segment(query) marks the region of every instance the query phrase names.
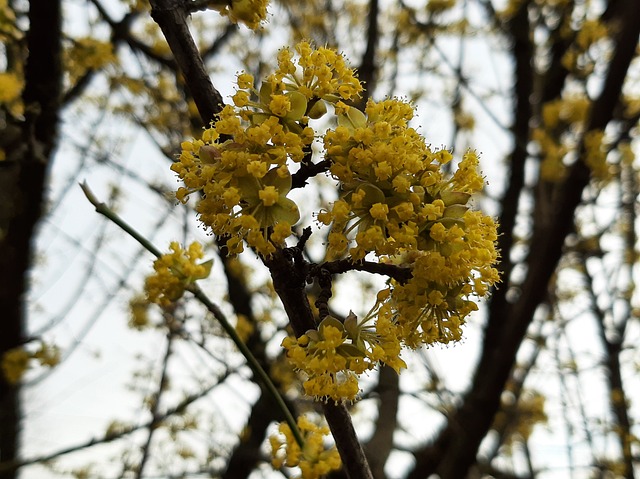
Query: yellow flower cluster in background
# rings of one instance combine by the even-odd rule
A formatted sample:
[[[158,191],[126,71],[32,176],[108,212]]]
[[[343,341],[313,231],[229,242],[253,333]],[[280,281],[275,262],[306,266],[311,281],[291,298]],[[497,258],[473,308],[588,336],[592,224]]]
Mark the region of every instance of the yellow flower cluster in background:
[[[188,286],[197,280],[206,278],[210,273],[212,264],[211,260],[201,263],[196,262],[204,256],[201,244],[193,242],[186,251],[176,242],[172,242],[169,247],[173,252],[163,255],[154,262],[155,274],[147,278],[145,284],[145,292],[150,303],[156,303],[161,306],[167,306],[181,298]]]
[[[106,65],[116,61],[113,49],[113,44],[109,41],[103,41],[90,37],[82,37],[84,38],[73,39],[70,47],[65,49],[64,56],[65,72],[67,72],[72,83],[76,82],[89,71],[101,69]]]
[[[317,479],[324,476],[332,471],[340,469],[341,463],[339,454],[335,446],[327,449],[324,444],[324,439],[330,432],[328,427],[317,425],[308,418],[303,415],[298,417],[297,424],[304,441],[304,449],[300,449],[287,423],[281,423],[278,430],[279,434],[270,436],[269,440],[271,447],[273,468],[280,470],[283,466],[290,467],[300,467],[301,477],[308,479]]]
[[[6,72],[4,73],[0,73],[0,104],[8,104],[18,99],[22,91],[23,83],[16,73]]]
[[[42,342],[37,350],[31,350],[23,346],[11,349],[5,352],[1,359],[0,364],[2,373],[9,383],[14,384],[18,383],[31,366],[36,362],[45,367],[55,367],[60,361],[60,351],[58,347],[52,344]]]
[[[234,23],[242,23],[252,30],[258,29],[261,23],[266,20],[267,12],[268,0],[230,0],[230,1],[212,5],[213,8],[219,11],[221,15],[226,16]]]
[[[606,182],[612,178],[617,166],[607,159],[611,148],[603,131],[584,131],[591,109],[591,101],[584,95],[572,94],[560,99],[549,102],[543,106],[541,114],[542,124],[533,131],[532,137],[540,149],[541,163],[540,170],[541,176],[545,181],[558,182],[565,179],[567,172],[567,165],[570,161],[574,161],[576,153],[582,153],[584,161],[596,179]],[[582,143],[583,150],[579,151]]]
[[[502,409],[497,413],[492,427],[497,430],[501,431],[505,438],[504,441],[506,447],[510,448],[519,441],[527,441],[533,432],[534,428],[538,425],[545,425],[549,421],[545,409],[545,396],[539,392],[534,390],[524,390],[520,395],[515,404],[510,403],[514,399],[511,394],[505,394],[502,404]]]

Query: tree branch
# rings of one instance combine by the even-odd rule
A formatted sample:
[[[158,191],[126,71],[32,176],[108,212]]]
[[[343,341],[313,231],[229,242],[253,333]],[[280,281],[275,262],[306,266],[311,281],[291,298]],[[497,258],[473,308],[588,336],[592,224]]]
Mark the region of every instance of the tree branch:
[[[302,250],[298,247],[282,250],[278,250],[270,257],[262,260],[270,270],[275,290],[282,302],[295,334],[298,338],[310,329],[317,329],[305,289],[309,266],[302,256]],[[361,445],[357,438],[350,416],[344,404],[325,403],[322,408],[334,438],[344,466],[351,479],[372,479],[372,475],[367,462]]]
[[[456,479],[464,476],[475,459],[480,442],[485,435],[500,404],[500,396],[515,360],[516,354],[537,308],[544,299],[549,281],[555,271],[561,256],[565,239],[574,229],[574,215],[590,176],[589,168],[582,160],[585,145],[581,145],[579,160],[571,166],[569,173],[556,202],[552,207],[550,221],[534,231],[531,244],[536,246],[529,253],[529,271],[522,285],[522,294],[518,301],[502,310],[503,317],[498,320],[503,326],[492,339],[491,347],[485,347],[475,375],[472,387],[463,404],[432,446],[416,452],[417,464],[409,477],[424,477],[436,472],[444,479]],[[604,129],[613,116],[630,63],[635,54],[640,33],[640,24],[636,17],[637,2],[626,2],[620,18],[620,31],[601,94],[594,103],[586,131]],[[496,310],[491,314],[501,314]]]
[[[393,264],[367,261],[353,261],[349,259],[343,259],[323,263],[318,265],[311,265],[310,276],[315,276],[324,270],[332,274],[342,274],[351,271],[361,271],[386,276],[395,280],[401,283],[407,282],[412,276],[411,268],[401,266]]]
[[[36,226],[42,214],[47,174],[56,145],[59,126],[59,115],[62,90],[61,38],[62,10],[60,0],[32,0],[29,4],[29,30],[26,36],[28,55],[24,72],[24,88],[22,95],[24,106],[24,121],[9,125],[15,129],[17,148],[10,153],[0,168],[0,186],[3,190],[0,196],[0,291],[0,310],[2,314],[2,333],[0,337],[0,359],[8,351],[20,345],[24,334],[27,291],[27,273],[31,265],[32,241]],[[0,422],[2,430],[0,437],[0,461],[12,461],[17,457],[20,410],[19,386],[10,383],[4,375],[0,373]],[[1,479],[9,479],[15,477],[13,470],[0,474]]]
[[[159,25],[167,41],[194,101],[205,124],[213,121],[218,113],[222,110],[224,103],[221,95],[214,87],[206,71],[197,47],[189,31],[187,24],[187,12],[183,2],[176,0],[151,0],[152,9],[151,16]]]

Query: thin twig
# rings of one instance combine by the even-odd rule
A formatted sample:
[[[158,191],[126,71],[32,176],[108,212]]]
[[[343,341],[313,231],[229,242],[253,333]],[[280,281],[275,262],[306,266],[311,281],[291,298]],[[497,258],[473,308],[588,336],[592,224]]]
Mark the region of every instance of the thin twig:
[[[283,413],[286,421],[300,447],[304,448],[304,442],[297,427],[296,422],[279,392],[264,369],[230,323],[220,308],[208,298],[196,284],[191,284],[187,289],[209,310],[227,333],[245,358],[253,372],[263,383],[267,390]],[[104,203],[99,201],[92,192],[86,183],[80,185],[88,200],[96,207],[96,211],[108,218],[136,240],[155,256],[159,257],[163,254],[152,244],[121,218]]]

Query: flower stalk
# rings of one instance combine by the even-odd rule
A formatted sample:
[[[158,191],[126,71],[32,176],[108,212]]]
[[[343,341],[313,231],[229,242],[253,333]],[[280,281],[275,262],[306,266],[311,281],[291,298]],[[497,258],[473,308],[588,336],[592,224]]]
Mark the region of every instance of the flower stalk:
[[[197,284],[191,283],[186,287],[200,303],[204,305],[219,323],[245,358],[250,368],[263,384],[267,391],[272,397],[284,415],[286,422],[289,426],[296,441],[300,447],[304,448],[304,441],[297,426],[296,421],[285,403],[277,388],[267,373],[261,366],[251,351],[242,340],[235,329],[218,306],[201,290]],[[97,212],[103,215],[140,243],[147,250],[158,258],[162,257],[162,253],[150,242],[103,202],[99,201],[85,181],[79,185],[90,203],[94,205]]]

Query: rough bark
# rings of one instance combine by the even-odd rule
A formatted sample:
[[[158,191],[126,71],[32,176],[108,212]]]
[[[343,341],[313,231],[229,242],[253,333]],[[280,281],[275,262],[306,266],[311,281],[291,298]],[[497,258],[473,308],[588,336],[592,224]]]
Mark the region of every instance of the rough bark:
[[[10,126],[20,133],[19,140],[12,144],[6,152],[7,159],[0,167],[0,183],[4,193],[0,198],[0,308],[3,320],[0,341],[0,358],[8,351],[21,345],[25,340],[24,335],[28,276],[33,250],[33,239],[38,221],[41,217],[48,169],[56,145],[61,93],[61,8],[59,0],[31,0],[29,14],[30,27],[27,36],[28,55],[25,68],[25,87],[23,94],[25,117],[22,121],[9,120]],[[0,422],[2,429],[0,436],[0,462],[17,458],[20,415],[19,388],[9,382],[0,374]],[[0,475],[4,479],[15,477],[15,473],[11,471]]]

